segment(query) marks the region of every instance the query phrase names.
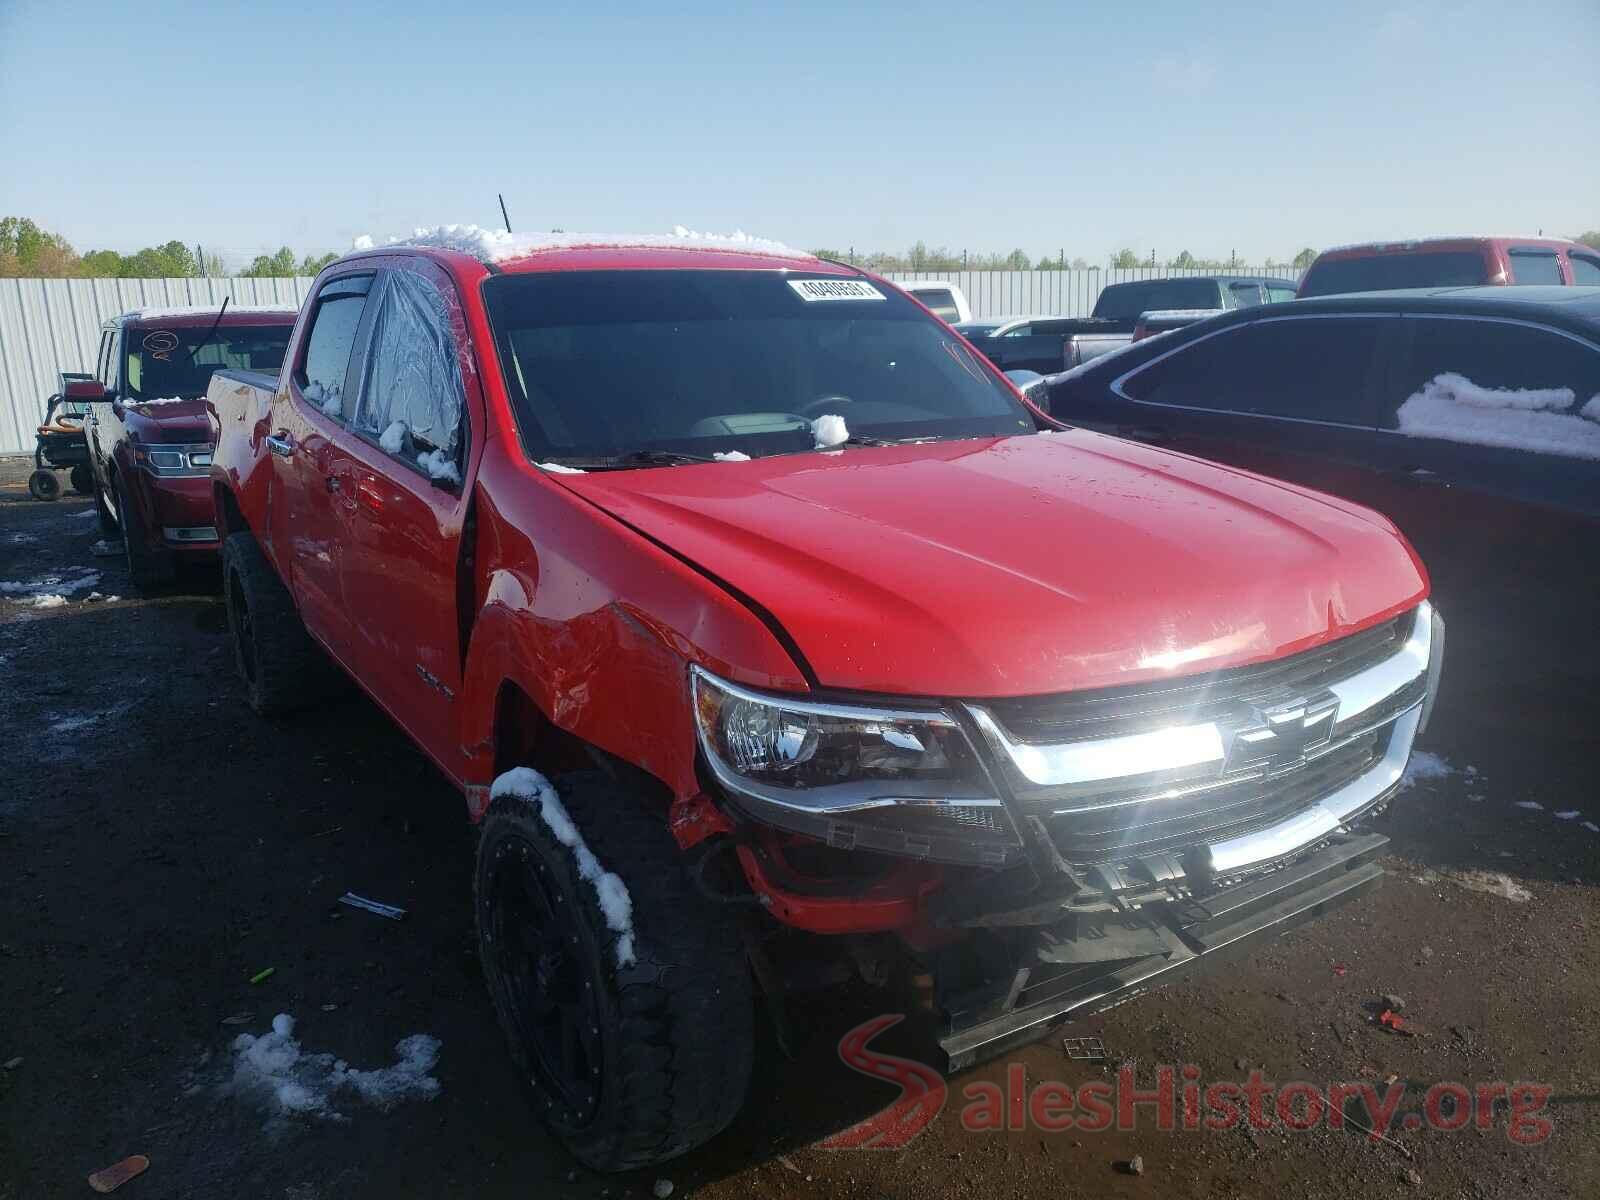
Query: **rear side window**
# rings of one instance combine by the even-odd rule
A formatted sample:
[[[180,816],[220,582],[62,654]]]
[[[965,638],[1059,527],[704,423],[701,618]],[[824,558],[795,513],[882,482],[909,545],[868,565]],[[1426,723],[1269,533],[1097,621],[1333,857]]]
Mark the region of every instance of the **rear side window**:
[[[1256,305],[1263,302],[1262,290],[1260,285],[1255,283],[1234,283],[1229,286],[1233,307],[1247,307]]]
[[[1190,344],[1130,378],[1123,387],[1136,400],[1210,410],[1370,427],[1374,416],[1368,379],[1380,323],[1378,319],[1333,317],[1259,321]]]
[[[1569,259],[1575,285],[1600,285],[1600,258],[1570,253]]]
[[[1511,282],[1515,285],[1560,285],[1564,282],[1559,267],[1557,256],[1553,251],[1511,249],[1510,254],[1512,277]]]
[[[324,285],[317,297],[305,348],[295,376],[305,398],[318,406],[327,415],[341,420],[344,415],[344,396],[351,357],[373,279],[370,275],[337,278]]]
[[[444,297],[431,281],[412,271],[394,271],[386,275],[374,303],[368,361],[351,427],[379,442],[380,448],[440,480],[458,482],[464,396],[457,346]]]
[[[1295,299],[1297,295],[1295,287],[1289,283],[1279,284],[1268,283],[1267,288],[1267,302],[1272,303],[1284,302]]]
[[[1378,254],[1365,257],[1328,260],[1312,264],[1299,293],[1305,297],[1357,292],[1433,287],[1471,286],[1486,283],[1489,276],[1484,256],[1476,251]]]
[[[1554,331],[1511,322],[1473,319],[1415,318],[1409,353],[1397,377],[1385,385],[1381,427],[1414,436],[1518,449],[1567,457],[1600,458],[1600,349]]]

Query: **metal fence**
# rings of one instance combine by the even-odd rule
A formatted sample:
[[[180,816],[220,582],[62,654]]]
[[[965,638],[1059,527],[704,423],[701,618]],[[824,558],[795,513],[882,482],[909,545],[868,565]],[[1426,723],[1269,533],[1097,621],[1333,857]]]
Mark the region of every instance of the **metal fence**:
[[[235,306],[303,301],[312,280],[306,277],[289,278],[105,279],[0,279],[0,453],[32,452],[35,427],[43,417],[46,399],[57,390],[57,372],[93,370],[103,320],[137,307],[219,304],[227,296]],[[1104,285],[1130,280],[1218,273],[1212,268],[1185,269],[1142,267],[1025,271],[895,272],[887,276],[896,281],[941,279],[959,285],[977,317],[1017,314],[1088,315]],[[1268,275],[1298,280],[1298,269],[1240,266],[1227,273]]]
[[[1103,286],[1126,281],[1184,276],[1212,276],[1220,274],[1269,276],[1297,282],[1302,272],[1297,268],[1242,265],[1225,269],[1152,267],[1011,271],[937,271],[885,273],[887,278],[897,282],[944,280],[958,285],[970,304],[974,318],[1014,315],[1048,315],[1072,317],[1089,315]]]
[[[59,371],[93,371],[103,320],[138,307],[220,304],[224,297],[231,297],[231,306],[300,303],[309,289],[311,278],[75,279],[0,279],[0,453],[33,452],[36,426],[44,415],[46,399],[56,391]]]

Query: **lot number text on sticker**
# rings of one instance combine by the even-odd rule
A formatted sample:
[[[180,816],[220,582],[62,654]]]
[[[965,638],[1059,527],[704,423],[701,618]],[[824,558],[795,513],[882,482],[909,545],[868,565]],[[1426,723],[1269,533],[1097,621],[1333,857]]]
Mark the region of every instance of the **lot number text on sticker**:
[[[884,295],[871,284],[860,280],[827,280],[810,279],[806,280],[789,280],[789,285],[802,299],[809,302],[820,301],[839,301],[884,300]]]

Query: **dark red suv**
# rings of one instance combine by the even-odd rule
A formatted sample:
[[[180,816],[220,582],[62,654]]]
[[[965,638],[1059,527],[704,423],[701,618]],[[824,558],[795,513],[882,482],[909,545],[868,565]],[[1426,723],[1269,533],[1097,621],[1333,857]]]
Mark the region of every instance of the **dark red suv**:
[[[1460,237],[1342,246],[1322,252],[1307,271],[1296,294],[1301,298],[1338,294],[1413,288],[1490,285],[1600,285],[1600,250],[1562,239],[1499,237]]]

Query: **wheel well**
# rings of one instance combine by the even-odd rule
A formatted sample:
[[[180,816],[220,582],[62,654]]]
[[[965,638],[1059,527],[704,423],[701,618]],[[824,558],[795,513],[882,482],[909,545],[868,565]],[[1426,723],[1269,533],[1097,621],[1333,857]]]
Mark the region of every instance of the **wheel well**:
[[[616,782],[631,785],[642,795],[659,798],[664,806],[672,801],[672,791],[664,782],[635,765],[555,725],[521,687],[509,680],[502,682],[496,701],[493,736],[495,777],[517,766],[533,766],[548,775],[599,768]]]
[[[230,490],[219,483],[215,488],[215,510],[222,527],[221,531],[224,536],[232,533],[248,531],[248,527],[236,500]]]

